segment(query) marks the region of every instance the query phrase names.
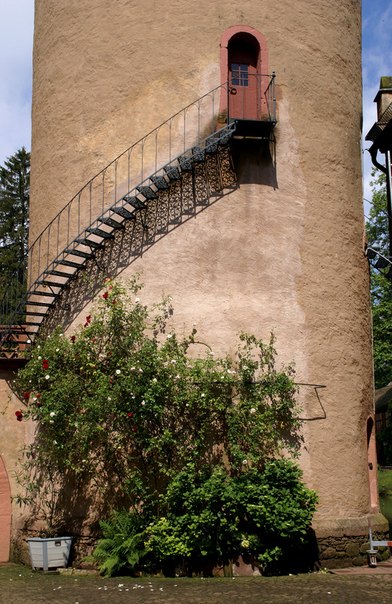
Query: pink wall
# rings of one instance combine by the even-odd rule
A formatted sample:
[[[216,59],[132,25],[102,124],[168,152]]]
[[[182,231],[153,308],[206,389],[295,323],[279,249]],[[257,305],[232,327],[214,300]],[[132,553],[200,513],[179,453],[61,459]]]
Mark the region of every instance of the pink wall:
[[[11,525],[11,495],[9,481],[7,472],[3,460],[0,455],[0,562],[6,562],[9,560]]]

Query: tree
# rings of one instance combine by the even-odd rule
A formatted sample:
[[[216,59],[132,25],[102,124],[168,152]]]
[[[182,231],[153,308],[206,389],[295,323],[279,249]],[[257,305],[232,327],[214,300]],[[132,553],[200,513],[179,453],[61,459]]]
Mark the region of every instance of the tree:
[[[8,316],[18,305],[25,290],[28,241],[28,229],[29,223],[28,218],[30,183],[30,153],[23,147],[4,162],[4,166],[0,166],[0,288],[3,293],[3,302],[6,295],[9,303],[3,304],[2,315],[2,321],[6,321]]]
[[[392,284],[390,277],[373,269],[371,273],[371,289],[373,320],[373,335],[375,383],[377,389],[392,381]],[[389,255],[388,219],[385,175],[380,173],[373,173],[374,179],[371,184],[373,189],[372,204],[369,214],[369,219],[366,228],[369,245],[381,252],[385,256]]]

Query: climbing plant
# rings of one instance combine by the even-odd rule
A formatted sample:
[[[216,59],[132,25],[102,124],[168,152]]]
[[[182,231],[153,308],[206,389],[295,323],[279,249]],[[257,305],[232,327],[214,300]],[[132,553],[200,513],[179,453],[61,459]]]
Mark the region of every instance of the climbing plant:
[[[172,310],[169,298],[150,309],[139,300],[140,283],[134,279],[127,290],[111,281],[80,329],[70,336],[59,331],[39,341],[29,353],[27,366],[19,372],[16,384],[26,405],[16,412],[16,421],[33,420],[36,427],[35,440],[26,449],[20,474],[21,502],[30,504],[36,516],[43,515],[52,530],[66,525],[64,503],[72,486],[85,494],[85,508],[90,504],[108,519],[102,524],[103,538],[94,554],[103,571],[109,574],[127,568],[165,569],[169,573],[180,564],[190,567],[220,564],[242,553],[270,566],[285,558],[290,548],[304,542],[316,504],[316,496],[301,483],[301,474],[294,461],[300,446],[298,411],[293,367],[277,368],[273,336],[267,344],[252,335],[241,334],[235,357],[215,357],[210,347],[198,341],[196,329],[183,338],[168,326]]]

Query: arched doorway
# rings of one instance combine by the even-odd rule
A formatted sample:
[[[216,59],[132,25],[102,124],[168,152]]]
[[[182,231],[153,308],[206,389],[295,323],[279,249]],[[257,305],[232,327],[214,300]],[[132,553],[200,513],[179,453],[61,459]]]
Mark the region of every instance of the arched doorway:
[[[379,505],[377,475],[377,459],[375,438],[374,423],[373,418],[369,417],[366,424],[367,448],[368,474],[369,479],[370,501],[370,510],[377,513]]]
[[[0,562],[7,562],[9,559],[11,532],[11,495],[8,477],[4,462],[0,455]]]
[[[268,54],[266,40],[260,32],[248,26],[233,26],[224,32],[221,38],[221,84],[228,82],[227,99],[225,103],[222,95],[222,100],[230,119],[247,120],[261,120],[268,112],[266,92],[270,79],[268,75]]]
[[[259,59],[260,48],[256,38],[247,33],[241,32],[232,37],[229,42],[228,49],[228,71],[229,93],[229,114],[231,118],[256,120],[260,118],[261,114],[261,97]]]

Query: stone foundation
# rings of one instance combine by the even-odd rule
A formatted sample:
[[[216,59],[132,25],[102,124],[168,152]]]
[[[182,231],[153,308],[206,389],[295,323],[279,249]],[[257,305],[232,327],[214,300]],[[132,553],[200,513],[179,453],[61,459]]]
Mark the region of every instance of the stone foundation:
[[[330,569],[354,566],[362,566],[368,564],[367,552],[370,548],[370,543],[367,535],[329,536],[310,539],[307,547],[298,554],[308,569],[318,570],[324,568]],[[217,576],[253,576],[262,574],[262,568],[253,560],[241,557],[226,566],[210,568],[208,573]],[[91,554],[97,542],[96,538],[91,535],[74,536],[71,553],[70,565],[75,568],[90,568],[92,564],[86,563],[85,558]],[[27,538],[40,536],[39,531],[31,531],[19,530],[14,536],[11,552],[11,560],[25,564],[30,565]],[[388,559],[391,555],[389,547],[379,548],[377,558],[379,562]],[[385,540],[389,539],[387,531],[378,531],[373,533],[374,540]],[[204,575],[203,571],[199,570],[197,574]],[[304,572],[304,569],[293,571],[295,572]]]
[[[367,551],[371,547],[367,536],[344,536],[342,537],[326,537],[317,539],[319,554],[319,562],[320,568],[340,568],[352,566],[360,566],[368,564],[367,555]],[[390,550],[388,546],[384,548],[378,548],[377,560],[380,561],[390,558]],[[388,539],[388,532],[372,534],[375,540],[384,540]]]

